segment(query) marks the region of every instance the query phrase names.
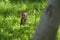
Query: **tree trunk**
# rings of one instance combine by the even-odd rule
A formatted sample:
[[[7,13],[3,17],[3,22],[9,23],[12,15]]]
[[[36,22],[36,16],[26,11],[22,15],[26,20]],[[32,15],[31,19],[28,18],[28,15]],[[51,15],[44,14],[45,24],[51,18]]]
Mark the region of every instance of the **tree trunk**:
[[[38,28],[37,28],[35,33],[32,39],[33,40],[56,40],[57,33],[60,20],[60,0],[47,0],[47,5],[43,13],[41,20],[38,25]]]

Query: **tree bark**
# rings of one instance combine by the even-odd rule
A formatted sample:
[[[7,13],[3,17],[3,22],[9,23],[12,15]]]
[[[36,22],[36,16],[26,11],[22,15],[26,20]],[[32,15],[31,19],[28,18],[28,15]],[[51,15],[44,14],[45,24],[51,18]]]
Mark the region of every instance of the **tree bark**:
[[[56,40],[56,39],[58,28],[60,21],[60,0],[47,0],[47,4],[44,11],[42,17],[40,22],[39,20],[39,23],[37,27],[38,27],[36,30],[36,31],[32,39],[33,40]]]

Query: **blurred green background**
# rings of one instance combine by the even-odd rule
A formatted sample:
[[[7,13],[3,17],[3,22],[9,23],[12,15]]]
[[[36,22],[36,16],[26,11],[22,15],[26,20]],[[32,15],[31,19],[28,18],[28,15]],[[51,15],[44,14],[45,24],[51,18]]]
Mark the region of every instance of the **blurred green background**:
[[[41,16],[46,5],[46,0],[0,0],[0,40],[31,40],[32,37],[35,30],[37,26],[38,21],[40,20],[40,16]],[[25,25],[20,26],[20,23],[22,11],[24,11],[27,10],[28,14],[28,20],[27,20]],[[59,39],[60,36],[60,32],[59,34],[60,31],[58,31],[57,38],[57,40],[60,40],[60,37]]]

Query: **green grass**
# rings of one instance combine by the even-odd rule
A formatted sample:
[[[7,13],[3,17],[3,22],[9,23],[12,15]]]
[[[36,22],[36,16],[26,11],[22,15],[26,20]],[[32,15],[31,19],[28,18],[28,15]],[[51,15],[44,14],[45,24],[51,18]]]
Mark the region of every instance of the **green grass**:
[[[4,2],[5,1],[0,1],[0,40],[31,40],[33,34],[35,29],[37,26],[36,26],[39,20],[41,15],[42,15],[42,12],[45,7],[46,3],[44,1],[43,3],[37,2],[33,2],[29,3],[31,2],[23,3],[25,2],[19,3],[12,3],[7,0]],[[26,10],[28,11],[28,19],[25,25],[20,26],[20,23],[22,11],[23,11]],[[58,34],[58,40],[60,40],[59,36],[60,38],[59,30],[57,36]]]

